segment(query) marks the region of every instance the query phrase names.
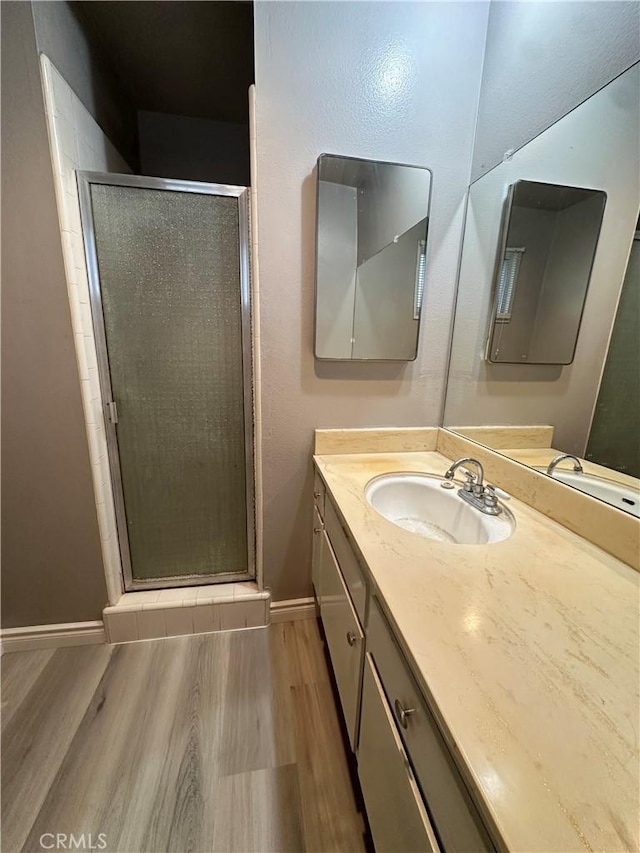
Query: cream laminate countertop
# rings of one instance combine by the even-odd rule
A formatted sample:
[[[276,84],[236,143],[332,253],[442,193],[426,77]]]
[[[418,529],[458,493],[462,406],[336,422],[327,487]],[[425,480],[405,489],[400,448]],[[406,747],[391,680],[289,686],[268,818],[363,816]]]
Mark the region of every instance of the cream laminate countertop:
[[[451,461],[436,452],[316,455],[315,462],[418,678],[500,845],[512,851],[636,851],[639,844],[639,575],[633,569],[514,498],[508,504],[518,523],[511,539],[486,546],[443,544],[416,536],[383,519],[364,499],[364,487],[372,477],[391,472],[444,473]]]

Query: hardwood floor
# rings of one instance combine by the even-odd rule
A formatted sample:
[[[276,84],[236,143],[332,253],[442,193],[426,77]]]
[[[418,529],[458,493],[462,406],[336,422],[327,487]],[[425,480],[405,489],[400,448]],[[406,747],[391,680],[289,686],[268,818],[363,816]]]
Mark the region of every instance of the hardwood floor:
[[[254,630],[182,637],[114,646],[93,646],[8,654],[2,658],[2,851],[42,851],[54,842],[46,833],[85,834],[85,850],[104,832],[107,853],[154,853],[158,851],[240,853],[276,851],[364,851],[363,818],[357,811],[320,636],[315,620],[303,620]]]

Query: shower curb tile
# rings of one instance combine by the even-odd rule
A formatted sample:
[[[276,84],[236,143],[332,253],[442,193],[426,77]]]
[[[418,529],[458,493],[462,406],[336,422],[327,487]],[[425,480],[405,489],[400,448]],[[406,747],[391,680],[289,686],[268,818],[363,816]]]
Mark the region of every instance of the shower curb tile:
[[[165,613],[166,636],[180,636],[194,633],[194,613],[196,609],[195,605],[188,607],[167,609]]]
[[[104,607],[103,614],[109,642],[127,642],[162,638],[166,636],[176,636],[263,627],[270,625],[270,591],[246,593],[235,599],[228,595],[194,600],[154,601],[136,601],[139,594],[147,598],[166,591],[146,591],[142,593],[125,593],[116,605]]]
[[[214,614],[214,609],[212,605],[198,605],[194,608],[193,619],[193,633],[196,634],[213,632],[215,630],[216,618],[216,614]]]
[[[138,638],[142,640],[145,639],[152,639],[161,638],[166,636],[165,614],[165,609],[154,609],[153,611],[141,610],[137,610],[136,617],[138,628]]]
[[[137,617],[135,613],[129,612],[105,614],[105,625],[108,641],[110,643],[117,643],[130,642],[138,640]]]
[[[246,581],[244,582],[237,582],[232,585],[234,600],[241,600],[248,597],[255,597],[259,592],[256,582],[250,581],[252,582]]]
[[[139,605],[125,604],[123,605],[118,604],[103,608],[103,616],[108,616],[117,615],[121,613],[133,613],[138,612],[142,609]]]
[[[180,598],[182,601],[183,606],[187,606],[190,604],[194,604],[197,598],[197,587],[185,587],[180,589]]]
[[[174,604],[183,600],[183,588],[177,587],[163,589],[158,591],[158,596],[157,601]]]
[[[221,630],[227,630],[245,627],[244,610],[243,604],[231,602],[219,605],[220,615],[220,624]]]

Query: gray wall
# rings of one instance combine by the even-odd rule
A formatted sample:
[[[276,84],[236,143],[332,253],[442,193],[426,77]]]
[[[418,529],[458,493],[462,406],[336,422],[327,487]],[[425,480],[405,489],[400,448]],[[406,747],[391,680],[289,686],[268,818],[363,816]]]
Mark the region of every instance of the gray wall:
[[[490,10],[472,172],[474,180],[502,161],[505,152],[519,148],[624,71],[640,58],[640,2],[578,2],[517,2],[493,1]]]
[[[106,599],[100,546],[68,302],[35,36],[29,3],[3,2],[1,8],[2,54],[2,412],[2,621],[4,627],[99,619]]]
[[[462,226],[463,203],[468,182],[487,17],[486,3],[355,3],[258,2],[255,7],[256,65],[258,245],[260,272],[264,499],[264,572],[277,600],[309,595],[312,509],[311,452],[314,428],[438,424],[446,372],[449,330]],[[434,170],[431,223],[420,350],[416,362],[400,364],[315,363],[313,355],[313,318],[315,234],[315,162],[321,152],[429,166]]]
[[[74,9],[66,0],[37,0],[27,5],[32,6],[37,46],[39,52],[46,54],[130,166],[135,171],[138,165],[137,121],[136,110],[125,86],[96,40],[88,36]]]
[[[145,175],[246,186],[250,184],[249,134],[248,126],[240,123],[225,122],[145,111],[138,111],[141,173]]]

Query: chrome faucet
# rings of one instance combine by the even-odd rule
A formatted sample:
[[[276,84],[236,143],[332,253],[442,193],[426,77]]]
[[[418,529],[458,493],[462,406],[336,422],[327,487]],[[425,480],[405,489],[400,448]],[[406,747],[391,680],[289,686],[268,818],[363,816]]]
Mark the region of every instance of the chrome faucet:
[[[475,479],[475,483],[482,488],[483,484],[484,472],[482,464],[476,459],[469,457],[464,457],[453,463],[444,475],[447,480],[452,480],[457,469],[462,466],[470,463],[476,466],[477,471],[477,475]],[[468,482],[473,480],[472,475],[465,471]]]
[[[498,515],[503,511],[498,502],[494,487],[483,482],[484,472],[482,464],[476,459],[469,457],[464,457],[453,463],[444,475],[445,480],[453,480],[456,470],[465,465],[472,464],[477,468],[475,477],[470,471],[463,469],[466,479],[462,487],[458,492],[459,496],[483,513],[494,515]]]
[[[559,463],[565,460],[574,460],[573,471],[577,473],[584,473],[583,467],[578,457],[570,454],[560,454],[554,458],[548,466],[546,472],[548,476],[552,476],[555,469]]]

